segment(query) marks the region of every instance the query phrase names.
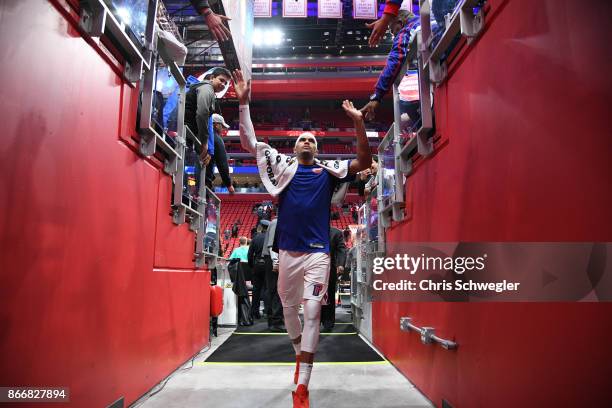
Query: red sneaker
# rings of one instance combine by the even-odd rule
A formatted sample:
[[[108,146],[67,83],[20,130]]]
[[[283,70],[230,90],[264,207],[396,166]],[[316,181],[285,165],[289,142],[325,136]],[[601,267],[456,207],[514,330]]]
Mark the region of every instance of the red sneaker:
[[[299,374],[300,360],[300,356],[296,355],[296,366],[294,376],[294,384],[298,385]]]
[[[293,408],[309,408],[309,393],[305,385],[300,384],[295,391],[292,392],[293,402]]]

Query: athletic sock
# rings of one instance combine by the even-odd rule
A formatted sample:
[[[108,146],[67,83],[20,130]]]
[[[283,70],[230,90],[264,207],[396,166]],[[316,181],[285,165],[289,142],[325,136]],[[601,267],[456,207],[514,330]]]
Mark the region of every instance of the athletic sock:
[[[313,366],[313,364],[304,363],[300,363],[299,368],[299,377],[298,384],[301,384],[307,387],[308,387],[309,382]]]

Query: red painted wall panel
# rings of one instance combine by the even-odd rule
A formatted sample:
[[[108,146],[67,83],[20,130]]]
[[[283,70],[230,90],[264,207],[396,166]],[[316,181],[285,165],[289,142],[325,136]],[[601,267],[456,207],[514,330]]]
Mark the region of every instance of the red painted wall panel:
[[[0,315],[0,354],[2,358],[1,385],[70,386],[72,406],[106,406],[123,395],[129,404],[208,343],[209,271],[159,271],[154,268],[160,187],[170,180],[151,162],[144,160],[121,140],[122,83],[110,67],[50,3],[31,0],[0,3],[0,60],[4,61],[0,87],[0,105],[3,113],[0,188],[4,193],[0,205],[1,256]]]
[[[387,239],[395,243],[412,241],[611,241],[612,208],[610,151],[612,147],[608,119],[612,97],[611,64],[604,40],[610,37],[610,2],[598,2],[596,7],[573,1],[542,1],[510,0],[492,2],[487,31],[471,49],[464,50],[450,68],[448,81],[435,91],[437,124],[442,146],[434,156],[421,162],[406,184],[410,218],[390,229]],[[610,335],[612,305],[591,303],[449,304],[374,303],[374,344],[439,407],[443,397],[457,407],[605,406],[610,399],[605,381],[612,375],[612,351],[600,340]],[[456,339],[461,347],[455,352],[422,345],[416,335],[399,331],[399,317],[412,316],[418,326],[434,326],[442,337]]]
[[[155,267],[193,268],[194,262],[195,243],[194,233],[189,230],[189,225],[188,220],[183,224],[178,226],[174,224],[171,214],[170,202],[172,191],[172,179],[160,171],[158,202],[157,200],[157,223],[156,236],[155,259]]]

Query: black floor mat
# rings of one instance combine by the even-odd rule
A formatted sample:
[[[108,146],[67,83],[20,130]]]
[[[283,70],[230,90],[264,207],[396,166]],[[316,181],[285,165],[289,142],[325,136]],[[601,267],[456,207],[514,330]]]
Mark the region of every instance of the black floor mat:
[[[246,334],[232,334],[205,362],[230,363],[292,363],[296,361],[294,351],[287,336]],[[321,335],[318,347],[315,357],[315,362],[371,362],[384,361],[377,353],[356,334],[347,335]]]
[[[267,319],[259,319],[251,326],[238,326],[235,333],[275,333],[268,328]],[[328,331],[321,329],[321,334],[332,333],[356,333],[357,331],[355,327],[351,323],[341,322],[337,322],[331,331]],[[286,330],[278,334],[286,334]]]

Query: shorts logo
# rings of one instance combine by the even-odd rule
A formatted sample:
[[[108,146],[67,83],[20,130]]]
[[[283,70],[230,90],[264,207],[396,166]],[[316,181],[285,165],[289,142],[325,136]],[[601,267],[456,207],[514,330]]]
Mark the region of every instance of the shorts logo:
[[[315,284],[313,287],[313,296],[319,296],[320,293],[323,287],[323,285],[321,284]]]
[[[312,172],[316,174],[320,174],[321,173],[323,169],[321,168],[314,168],[313,167]]]

